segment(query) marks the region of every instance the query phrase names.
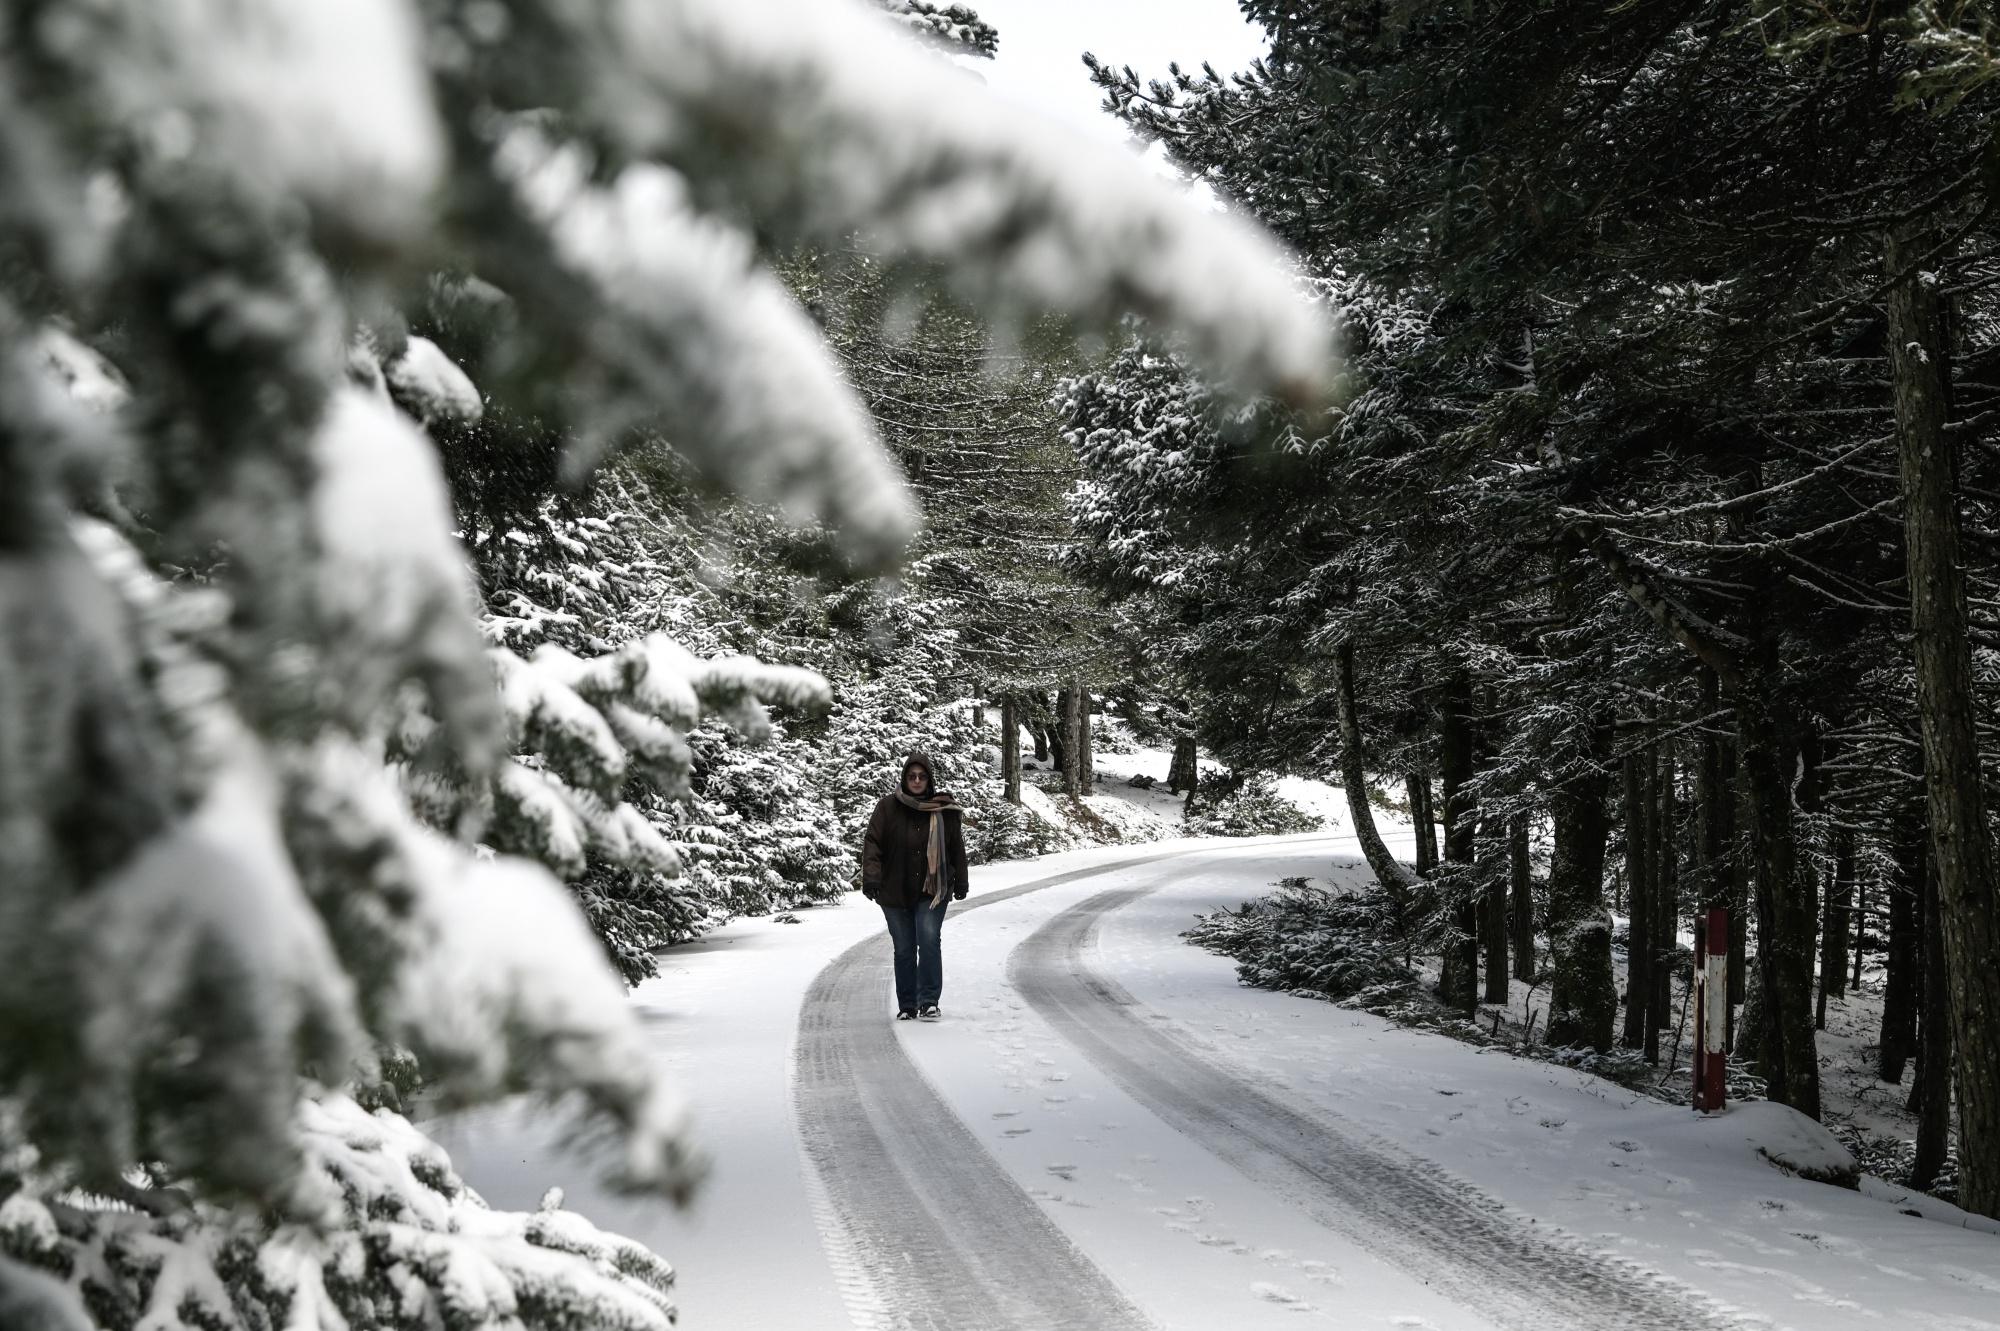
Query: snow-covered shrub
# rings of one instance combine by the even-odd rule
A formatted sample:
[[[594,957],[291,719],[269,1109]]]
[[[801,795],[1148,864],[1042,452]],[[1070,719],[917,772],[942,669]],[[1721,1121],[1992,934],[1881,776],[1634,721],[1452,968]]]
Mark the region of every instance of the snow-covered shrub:
[[[1196,926],[1181,935],[1199,946],[1238,961],[1238,978],[1247,985],[1289,992],[1304,991],[1334,999],[1347,999],[1362,994],[1402,994],[1414,991],[1417,977],[1404,961],[1394,905],[1378,885],[1348,894],[1313,888],[1307,878],[1283,879],[1271,894],[1232,911],[1226,908],[1198,918]]]
[[[321,1090],[300,1101],[297,1128],[303,1164],[293,1201],[280,1213],[261,1215],[218,1207],[165,1171],[136,1172],[102,1192],[62,1187],[59,1178],[36,1178],[31,1153],[17,1142],[0,1162],[0,1253],[57,1273],[102,1327],[169,1331],[251,1326],[316,1331],[433,1327],[589,1327],[596,1331],[666,1331],[674,1323],[673,1268],[637,1243],[601,1232],[580,1215],[561,1209],[561,1192],[552,1188],[535,1214],[494,1212],[454,1174],[445,1153],[403,1118],[383,1109],[370,1113],[347,1096]]]
[[[1895,1187],[1908,1187],[1916,1152],[1915,1140],[1868,1133],[1851,1125],[1833,1125],[1830,1130],[1853,1155],[1860,1173],[1872,1175]],[[1953,1141],[1947,1145],[1944,1160],[1927,1194],[1956,1205],[1958,1194],[1958,1145]]]
[[[1281,796],[1269,776],[1259,773],[1236,780],[1219,773],[1204,774],[1191,811],[1183,817],[1184,834],[1194,836],[1248,836],[1289,834],[1316,831],[1324,825],[1320,818]]]

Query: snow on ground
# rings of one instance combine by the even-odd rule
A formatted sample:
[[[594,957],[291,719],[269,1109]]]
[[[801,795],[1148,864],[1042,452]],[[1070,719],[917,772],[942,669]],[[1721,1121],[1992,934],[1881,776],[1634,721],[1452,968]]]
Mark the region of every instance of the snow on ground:
[[[1043,920],[1110,885],[1159,882],[1158,890],[1107,916],[1090,962],[1212,1059],[1263,1090],[1351,1120],[1503,1202],[1511,1212],[1716,1301],[1736,1324],[1815,1331],[1868,1326],[2000,1331],[2000,1236],[1905,1213],[1911,1203],[1870,1179],[1858,1193],[1786,1176],[1755,1153],[1780,1131],[1750,1112],[1705,1118],[1566,1069],[1514,1059],[1318,1002],[1238,986],[1232,964],[1178,938],[1197,912],[1255,897],[1284,875],[1349,882],[1359,875],[1351,839],[1324,837],[1101,848],[974,869],[976,895],[1088,865],[1110,865],[1186,845],[1204,853],[1118,870],[987,906],[947,926],[945,1022],[896,1026],[897,1037],[944,1099],[1053,1222],[1164,1329],[1306,1325],[1472,1328],[1488,1325],[1311,1220],[1154,1118],[1045,1025],[1007,986],[1007,956]],[[856,898],[798,915],[799,925],[749,919],[663,957],[663,974],[634,993],[661,1063],[685,1089],[716,1167],[708,1194],[689,1215],[605,1195],[583,1166],[555,1151],[553,1130],[507,1108],[430,1124],[469,1181],[497,1205],[528,1209],[550,1183],[566,1187],[572,1208],[654,1247],[678,1266],[685,1328],[838,1328],[856,1324],[821,1243],[791,1120],[790,1058],[802,993],[829,959],[881,927],[875,910]]]
[[[1637,1096],[1596,1078],[1400,1028],[1373,1016],[1237,985],[1232,962],[1178,943],[1175,935],[1195,913],[1240,900],[1259,868],[1274,881],[1282,864],[1274,858],[1183,876],[1106,921],[1100,941],[1101,964],[1144,1004],[1207,1036],[1215,1056],[1276,1087],[1361,1122],[1388,1139],[1449,1169],[1510,1207],[1730,1304],[1743,1322],[1813,1330],[1853,1326],[2000,1328],[2000,1241],[1905,1215],[1881,1199],[1784,1176],[1763,1161],[1738,1126],[1747,1115],[1704,1116]],[[1335,876],[1323,859],[1316,877]]]
[[[954,1020],[899,1032],[909,1053],[963,1121],[1066,1234],[1164,1331],[1297,1327],[1302,1311],[1336,1317],[1345,1325],[1484,1329],[1488,1326],[1271,1196],[1156,1118],[1080,1057],[1006,983],[1007,954],[1049,916],[1101,891],[1156,876],[1149,866],[1071,883],[993,906],[967,917],[954,935],[949,998]]]
[[[1112,798],[1149,812],[1170,824],[1179,824],[1184,813],[1185,799],[1166,788],[1172,759],[1171,749],[1141,746],[1131,739],[1124,724],[1116,718],[1099,718],[1095,723],[1100,740],[1092,756],[1098,798]],[[1339,785],[1308,778],[1284,776],[1275,783],[1278,794],[1324,821],[1326,831],[1344,836],[1353,835],[1345,792]],[[1414,834],[1408,817],[1378,808],[1374,809],[1378,830],[1394,852],[1406,859],[1414,856]],[[1039,763],[1024,755],[1024,774],[1028,781],[1053,777],[1052,763]],[[1222,765],[1204,757],[1198,761],[1203,773],[1221,772]]]
[[[560,1125],[517,1103],[431,1120],[422,1125],[447,1148],[461,1175],[496,1208],[533,1211],[548,1186],[563,1186],[567,1205],[605,1229],[635,1238],[671,1261],[681,1273],[675,1295],[685,1327],[752,1331],[847,1327],[849,1319],[816,1226],[791,1120],[790,1061],[801,997],[822,966],[850,945],[883,929],[881,912],[855,892],[833,906],[797,910],[790,926],[770,917],[741,919],[695,942],[663,951],[659,976],[636,987],[631,998],[647,1027],[656,1062],[687,1097],[697,1137],[714,1163],[710,1181],[690,1212],[676,1213],[665,1204],[613,1194],[596,1183],[592,1166],[560,1150]],[[973,868],[972,889],[979,894],[1076,868],[1158,852],[1158,848],[1113,845]],[[947,981],[952,981],[956,930],[947,924]]]

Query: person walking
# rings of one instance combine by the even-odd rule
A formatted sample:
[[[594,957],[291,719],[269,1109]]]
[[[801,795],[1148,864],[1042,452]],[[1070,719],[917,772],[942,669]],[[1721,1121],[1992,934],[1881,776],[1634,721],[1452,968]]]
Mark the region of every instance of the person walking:
[[[949,901],[967,896],[967,863],[962,834],[962,811],[948,792],[938,790],[934,766],[925,754],[913,751],[905,760],[898,789],[877,802],[866,832],[862,854],[863,894],[882,908],[893,945],[898,1020],[938,1020],[942,985],[941,930]]]

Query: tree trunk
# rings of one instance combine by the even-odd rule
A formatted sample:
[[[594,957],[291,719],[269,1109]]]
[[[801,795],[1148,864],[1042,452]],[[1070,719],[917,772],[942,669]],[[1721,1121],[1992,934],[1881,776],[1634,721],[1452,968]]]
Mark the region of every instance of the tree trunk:
[[[1846,957],[1855,887],[1856,857],[1855,839],[1851,828],[1840,827],[1833,830],[1834,878],[1827,895],[1822,936],[1819,993],[1815,1019],[1816,1028],[1824,1030],[1827,998],[1844,996],[1846,989]]]
[[[1527,984],[1535,980],[1535,923],[1528,818],[1523,814],[1515,816],[1509,828],[1509,860],[1511,885],[1514,962],[1514,976]]]
[[[1462,867],[1459,875],[1451,881],[1453,900],[1450,912],[1452,931],[1443,951],[1439,988],[1444,1004],[1472,1017],[1477,1013],[1478,899],[1469,875],[1475,855],[1476,812],[1467,785],[1474,773],[1470,683],[1463,671],[1453,671],[1445,683],[1440,708],[1440,771],[1444,810],[1446,863]]]
[[[1660,1031],[1675,1024],[1670,985],[1678,955],[1679,888],[1679,859],[1676,749],[1670,740],[1655,749],[1651,865],[1654,875],[1652,899],[1655,914],[1651,938],[1653,954],[1648,967],[1653,990],[1648,1006],[1649,1021],[1645,1053],[1649,1062],[1658,1063]]]
[[[1017,700],[1010,694],[1001,702],[1001,770],[1004,787],[1004,799],[1016,804],[1021,803],[1022,759]]]
[[[1094,793],[1094,760],[1092,734],[1092,698],[1083,681],[1079,678],[1074,686],[1078,701],[1078,728],[1077,753],[1078,780],[1081,794],[1086,796]]]
[[[1722,747],[1720,769],[1730,807],[1729,868],[1727,872],[1730,914],[1727,972],[1728,1001],[1733,1009],[1745,1002],[1748,976],[1747,945],[1751,898],[1752,858],[1749,852],[1747,832],[1748,791],[1746,783],[1739,778],[1740,735]]]
[[[1928,833],[1921,804],[1903,822],[1894,852],[1898,875],[1887,891],[1889,920],[1886,944],[1883,1011],[1878,1053],[1878,1077],[1892,1084],[1901,1084],[1906,1063],[1915,1045],[1918,1011],[1921,1005],[1922,911],[1923,884],[1929,873]]]
[[[1765,1064],[1765,1044],[1768,1026],[1763,998],[1764,990],[1762,966],[1749,969],[1746,981],[1745,995],[1740,1022],[1731,1047],[1733,1052],[1755,1070],[1761,1070]]]
[[[1582,751],[1577,773],[1551,793],[1550,806],[1554,826],[1548,913],[1552,976],[1547,1042],[1556,1046],[1587,1045],[1601,1053],[1610,1050],[1618,1000],[1611,958],[1612,924],[1603,895],[1604,862],[1609,826],[1607,803],[1611,729],[1608,717],[1592,717],[1579,737]],[[1560,622],[1572,623],[1583,608],[1579,550],[1567,544],[1556,553],[1551,608]]]
[[[1694,896],[1701,910],[1730,906],[1725,867],[1732,833],[1733,792],[1723,775],[1723,744],[1711,720],[1704,723],[1698,748],[1695,781],[1696,814],[1694,860],[1692,865]],[[1704,667],[1700,670],[1702,716],[1712,718],[1719,709],[1719,687],[1714,672]]]
[[[1921,1190],[1931,1187],[1944,1163],[1949,1142],[1952,1092],[1952,988],[1946,962],[1946,933],[1938,875],[1934,871],[1924,876],[1922,907],[1925,959],[1920,1043],[1911,1106],[1919,1118],[1914,1154],[1908,1185]],[[1960,1185],[1963,1190],[1963,1144],[1961,1140]]]
[[[1508,954],[1509,944],[1509,879],[1495,870],[1488,870],[1483,925],[1484,949],[1484,1001],[1490,1004],[1506,1004],[1510,997]],[[1487,825],[1488,838],[1498,837],[1502,828],[1490,820]]]
[[[1554,842],[1549,884],[1549,929],[1553,975],[1547,1042],[1556,1046],[1587,1045],[1600,1053],[1611,1049],[1617,998],[1611,955],[1611,921],[1603,896],[1604,860],[1609,827],[1606,805],[1608,780],[1601,766],[1609,760],[1610,732],[1608,724],[1593,725],[1587,739],[1588,759],[1595,765],[1553,793]]]
[[[1416,880],[1410,870],[1391,857],[1376,828],[1368,798],[1364,755],[1354,693],[1354,647],[1350,638],[1336,648],[1336,697],[1340,735],[1340,768],[1354,832],[1365,858],[1377,880],[1403,910]]]
[[[1437,850],[1432,831],[1433,822],[1428,775],[1412,772],[1405,777],[1407,801],[1410,807],[1413,832],[1415,869],[1418,875],[1428,877],[1437,865]]]
[[[1933,274],[1913,273],[1888,293],[1890,369],[1896,409],[1918,705],[1923,734],[1933,869],[1939,894],[1952,1012],[1960,1122],[1959,1205],[1977,1214],[2000,1217],[2000,963],[2000,895],[1996,894],[1979,763],[1964,581],[1959,562],[1959,522],[1955,449],[1945,430],[1950,405],[1946,303]],[[1929,237],[1889,235],[1885,259],[1891,273],[1913,268]]]
[[[1043,725],[1037,724],[1030,727],[1034,743],[1034,756],[1036,761],[1044,763],[1049,762],[1050,752],[1048,729]]]
[[[1797,863],[1792,781],[1799,750],[1795,729],[1778,713],[1781,704],[1769,694],[1773,662],[1767,645],[1765,668],[1739,699],[1742,760],[1750,792],[1752,850],[1758,918],[1758,955],[1764,1028],[1758,1036],[1769,1097],[1817,1119],[1819,1115],[1818,1059],[1811,1018],[1811,991],[1816,904]]]
[[[1855,901],[1852,918],[1853,959],[1849,987],[1858,991],[1861,984],[1867,935],[1868,901],[1866,880],[1856,879]]]
[[[1171,793],[1192,795],[1198,784],[1198,760],[1196,740],[1191,737],[1176,738],[1168,779],[1169,789]]]
[[[1651,991],[1649,963],[1653,950],[1650,939],[1652,914],[1649,895],[1652,874],[1649,860],[1651,845],[1648,824],[1647,773],[1651,763],[1649,750],[1629,752],[1622,761],[1622,807],[1624,830],[1628,932],[1624,1030],[1620,1042],[1625,1048],[1643,1048]]]
[[[1083,793],[1082,775],[1084,747],[1084,711],[1087,706],[1080,684],[1073,681],[1062,692],[1063,714],[1063,750],[1059,757],[1064,776],[1064,792],[1070,799],[1078,799]]]

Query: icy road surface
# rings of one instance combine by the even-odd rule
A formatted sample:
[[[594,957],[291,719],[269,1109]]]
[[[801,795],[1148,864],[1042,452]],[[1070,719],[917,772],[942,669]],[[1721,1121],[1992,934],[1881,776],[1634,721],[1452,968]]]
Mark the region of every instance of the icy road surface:
[[[1763,1161],[1726,1115],[1707,1120],[1588,1077],[1396,1028],[1372,1016],[1236,985],[1232,965],[1177,938],[1196,912],[1243,902],[1287,874],[1353,882],[1352,840],[1309,837],[1106,848],[974,870],[975,895],[946,924],[944,1022],[894,1023],[878,912],[859,899],[799,914],[800,925],[748,920],[663,958],[663,974],[635,992],[662,1062],[686,1089],[716,1167],[707,1196],[689,1215],[604,1195],[535,1120],[508,1109],[431,1124],[468,1180],[497,1205],[529,1209],[550,1183],[566,1187],[571,1206],[656,1248],[678,1265],[684,1328],[1228,1328],[1755,1327],[2000,1329],[2000,1237],[1905,1215],[1896,1203],[1786,1177]]]

